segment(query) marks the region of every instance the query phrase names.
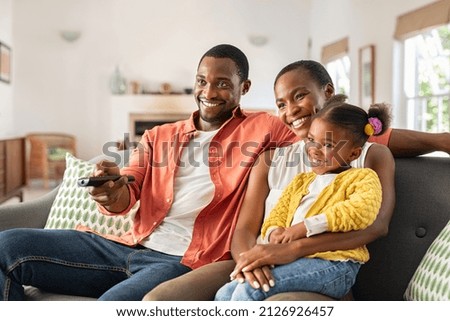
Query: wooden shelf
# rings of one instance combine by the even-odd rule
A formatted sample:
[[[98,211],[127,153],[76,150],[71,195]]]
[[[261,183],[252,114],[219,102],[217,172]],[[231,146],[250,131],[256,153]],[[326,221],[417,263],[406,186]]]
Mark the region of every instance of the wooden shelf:
[[[13,197],[19,197],[20,201],[23,201],[23,188],[26,184],[26,160],[25,137],[20,137],[18,138],[4,139],[0,141],[0,203],[1,203]]]

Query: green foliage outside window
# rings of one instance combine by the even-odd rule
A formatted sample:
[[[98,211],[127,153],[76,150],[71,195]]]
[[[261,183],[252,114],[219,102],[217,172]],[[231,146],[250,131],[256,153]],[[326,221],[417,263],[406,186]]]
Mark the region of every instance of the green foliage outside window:
[[[438,38],[440,43],[426,41],[433,37],[432,32],[423,34],[423,43],[427,45],[419,47],[420,56],[417,61],[418,65],[418,96],[426,98],[426,105],[421,116],[425,118],[426,127],[425,130],[431,132],[446,131],[450,131],[450,107],[449,103],[450,89],[450,70],[448,70],[450,65],[450,24],[436,29],[438,37],[434,34],[434,41]]]

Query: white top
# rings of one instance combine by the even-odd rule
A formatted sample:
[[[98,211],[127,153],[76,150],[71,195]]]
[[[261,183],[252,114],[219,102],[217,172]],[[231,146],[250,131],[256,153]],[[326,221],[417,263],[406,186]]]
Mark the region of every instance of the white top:
[[[290,226],[303,222],[304,222],[307,230],[307,237],[325,232],[328,230],[327,217],[321,213],[305,219],[306,214],[324,188],[330,184],[338,174],[332,173],[327,173],[322,175],[317,175],[308,187],[308,193],[304,196],[295,212]],[[273,226],[268,229],[263,241],[267,243],[268,242],[270,233],[278,227]]]
[[[185,148],[180,158],[180,165],[177,170],[174,182],[174,201],[168,214],[162,223],[156,228],[154,232],[140,243],[145,247],[172,255],[183,256],[191,241],[195,219],[202,209],[206,207],[212,200],[214,196],[214,185],[211,179],[208,163],[208,155],[209,145],[212,139],[218,130],[205,132],[199,130],[194,137]]]

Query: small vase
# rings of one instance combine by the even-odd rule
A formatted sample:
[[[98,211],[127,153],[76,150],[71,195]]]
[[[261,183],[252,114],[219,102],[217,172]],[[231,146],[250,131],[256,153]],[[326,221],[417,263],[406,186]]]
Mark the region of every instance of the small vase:
[[[118,67],[117,65],[113,74],[110,79],[110,89],[112,94],[125,94],[126,92],[127,86],[125,78],[122,75]]]

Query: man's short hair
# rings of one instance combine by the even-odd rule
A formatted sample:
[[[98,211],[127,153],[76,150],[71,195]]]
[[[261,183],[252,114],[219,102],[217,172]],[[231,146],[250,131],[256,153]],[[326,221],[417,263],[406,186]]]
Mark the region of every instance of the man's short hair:
[[[241,50],[234,46],[229,44],[222,44],[215,46],[210,49],[202,56],[200,60],[199,65],[205,57],[222,58],[228,58],[234,61],[238,71],[238,75],[241,83],[246,80],[248,80],[249,69],[249,65],[248,60],[245,54]]]

